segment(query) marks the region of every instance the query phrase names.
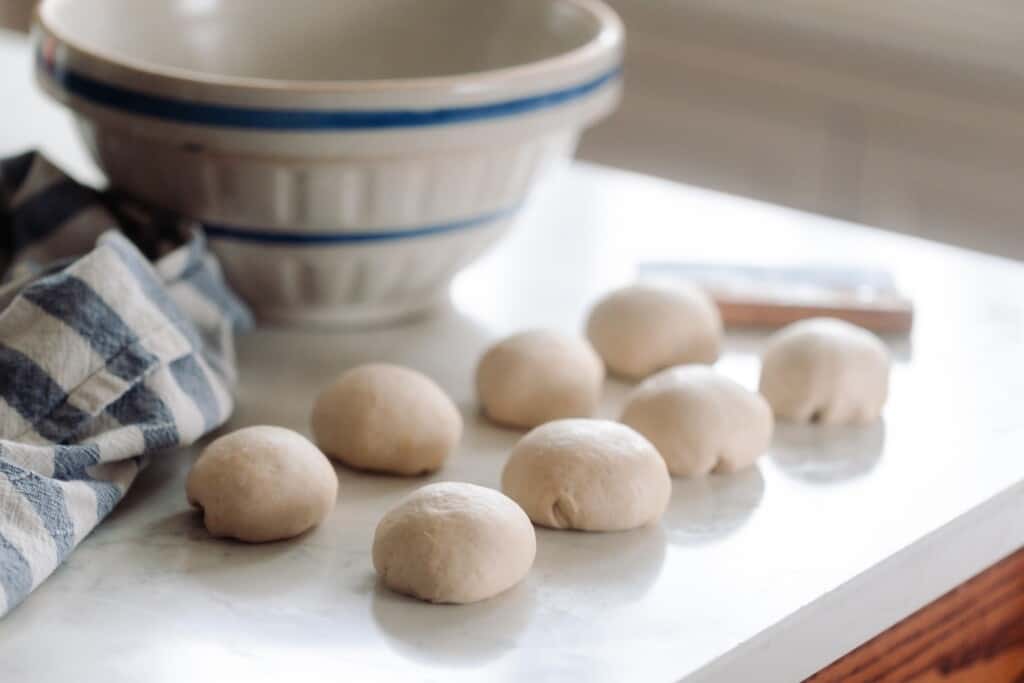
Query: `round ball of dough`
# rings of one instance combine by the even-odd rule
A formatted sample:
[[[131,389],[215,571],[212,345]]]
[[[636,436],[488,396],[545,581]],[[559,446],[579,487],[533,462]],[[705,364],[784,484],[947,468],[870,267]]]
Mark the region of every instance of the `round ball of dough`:
[[[769,339],[762,357],[760,388],[778,418],[798,422],[818,422],[830,424],[867,423],[878,419],[888,395],[890,361],[887,348],[878,337],[864,329],[837,319],[820,318],[801,321],[783,328]]]
[[[420,373],[407,368],[385,364],[368,364],[348,370],[318,396],[313,409],[312,426],[316,442],[329,456],[357,469],[403,475],[421,475],[439,469],[458,443],[463,429],[462,417],[454,403],[434,381]]]
[[[666,462],[670,473],[679,476],[703,475],[712,472],[732,472],[751,465],[770,445],[774,423],[771,410],[764,398],[707,366],[692,365],[668,369],[651,377],[635,388],[627,398],[620,421],[639,432],[652,442]]]
[[[374,567],[385,585],[397,592],[435,603],[470,603],[490,598],[512,587],[524,578],[533,564],[536,552],[535,532],[529,518],[516,503],[498,491],[467,483],[443,482],[425,486],[413,492],[383,517],[376,528],[372,551]]]
[[[533,330],[514,335],[492,346],[482,357],[476,370],[476,389],[484,412],[491,420],[504,425],[529,428],[558,419],[574,417],[588,417],[596,411],[604,378],[604,364],[587,341],[545,330]]]
[[[667,507],[671,491],[671,481],[665,463],[651,443],[630,427],[606,420],[570,419],[547,423],[526,434],[512,450],[502,474],[502,490],[521,505],[534,523],[551,528],[596,531],[615,531],[635,528],[658,521]]]
[[[599,302],[590,313],[587,326],[587,335],[611,372],[628,378],[639,379],[670,366],[691,363],[714,363],[718,358],[722,336],[722,321],[716,305],[703,291],[692,285],[662,286],[639,284],[614,291]]]
[[[294,537],[321,523],[334,508],[338,484],[336,473],[327,458],[308,439],[293,431],[275,426],[254,426],[241,429],[218,438],[206,447],[190,471],[186,483],[188,502],[202,509],[206,528],[214,536],[229,537],[248,542],[266,542]]]

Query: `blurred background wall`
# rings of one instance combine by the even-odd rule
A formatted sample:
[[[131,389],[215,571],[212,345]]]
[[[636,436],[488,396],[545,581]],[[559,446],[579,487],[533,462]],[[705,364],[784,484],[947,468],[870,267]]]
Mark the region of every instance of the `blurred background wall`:
[[[15,29],[24,30],[28,27],[36,0],[0,0],[0,27],[15,28]]]
[[[1011,0],[907,0],[863,3],[833,0],[610,0],[628,26],[627,95],[618,115],[584,139],[582,157],[800,208],[1024,259],[1024,212],[1021,204],[1024,163],[1024,6]]]
[[[622,15],[629,33],[626,97],[618,113],[586,136],[579,151],[582,158],[1017,258],[1024,258],[1024,222],[1020,203],[1024,158],[1024,7],[1014,0],[907,0],[863,3],[835,0],[608,0]],[[34,0],[0,0],[0,24],[25,26]]]

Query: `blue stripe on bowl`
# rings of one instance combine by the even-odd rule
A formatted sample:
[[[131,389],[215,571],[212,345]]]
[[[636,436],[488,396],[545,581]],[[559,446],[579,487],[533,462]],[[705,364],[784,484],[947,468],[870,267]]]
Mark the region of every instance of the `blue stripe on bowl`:
[[[259,229],[213,224],[204,224],[205,233],[212,240],[226,240],[265,244],[272,244],[292,246],[307,246],[383,242],[422,237],[447,233],[485,226],[500,220],[512,217],[519,210],[518,206],[475,217],[441,224],[405,229],[388,229],[369,231],[337,232],[317,232],[307,233],[279,230]]]
[[[620,77],[621,70],[619,66],[589,81],[552,92],[489,104],[435,109],[355,110],[300,110],[245,107],[211,104],[148,94],[107,83],[71,69],[61,67],[38,51],[37,60],[39,67],[67,92],[92,103],[140,115],[182,123],[248,129],[315,132],[436,126],[484,120],[517,115],[553,107],[587,96]]]

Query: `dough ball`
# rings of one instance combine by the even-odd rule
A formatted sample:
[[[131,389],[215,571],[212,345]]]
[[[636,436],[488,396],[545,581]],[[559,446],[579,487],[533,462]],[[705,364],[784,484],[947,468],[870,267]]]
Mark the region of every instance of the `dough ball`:
[[[880,339],[868,331],[841,320],[824,318],[801,321],[785,327],[770,338],[763,354],[760,388],[778,418],[798,422],[818,422],[830,424],[869,423],[879,417],[887,397],[890,365],[887,348]]]
[[[587,335],[611,372],[628,378],[639,379],[670,366],[691,363],[714,363],[718,358],[722,336],[722,321],[716,305],[703,291],[692,285],[662,286],[639,284],[614,291],[599,302],[590,314],[587,326]]]
[[[294,537],[321,523],[334,508],[338,485],[336,473],[327,458],[306,437],[287,429],[271,426],[252,426],[220,437],[207,446],[189,473],[186,484],[187,497],[190,503],[202,509],[206,528],[215,537],[229,537],[248,542],[266,542]]]
[[[651,377],[635,388],[627,398],[621,421],[639,432],[652,442],[666,462],[670,473],[679,476],[703,475],[712,472],[731,472],[750,466],[770,445],[774,423],[771,410],[764,398],[707,366],[692,365],[668,369]]]
[[[485,414],[498,424],[529,428],[557,419],[575,417],[589,417],[596,411],[604,378],[604,365],[599,357],[587,341],[545,330],[535,330],[514,335],[492,346],[480,360],[476,373],[477,393]]]
[[[425,486],[413,492],[383,517],[376,528],[372,552],[374,566],[385,585],[397,592],[435,603],[470,603],[490,598],[512,587],[524,578],[533,564],[536,552],[535,532],[529,518],[516,503],[498,491],[468,483],[444,482]]]
[[[502,474],[502,490],[521,505],[533,522],[546,527],[595,531],[611,531],[631,529],[656,522],[666,509],[671,491],[671,481],[664,461],[648,440],[628,426],[605,420],[570,419],[547,423],[526,434],[512,450]]]
[[[312,426],[316,442],[329,456],[357,469],[403,475],[421,475],[439,469],[458,443],[463,429],[462,417],[454,403],[436,383],[422,374],[410,369],[388,364],[368,364],[348,370],[318,396],[313,409]]]

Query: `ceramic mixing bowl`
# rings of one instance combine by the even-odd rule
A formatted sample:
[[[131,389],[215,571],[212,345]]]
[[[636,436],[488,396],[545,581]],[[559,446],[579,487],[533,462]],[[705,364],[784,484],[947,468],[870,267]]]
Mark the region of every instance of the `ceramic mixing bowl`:
[[[451,277],[506,231],[537,178],[551,162],[571,155],[580,130],[608,113],[618,102],[623,31],[615,14],[598,0],[353,0],[340,2],[313,0],[43,0],[36,21],[37,77],[44,90],[73,110],[85,140],[115,188],[202,221],[232,283],[264,318],[288,321],[372,322],[421,311],[445,297]]]

